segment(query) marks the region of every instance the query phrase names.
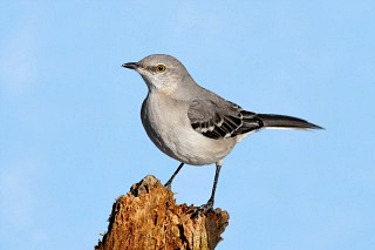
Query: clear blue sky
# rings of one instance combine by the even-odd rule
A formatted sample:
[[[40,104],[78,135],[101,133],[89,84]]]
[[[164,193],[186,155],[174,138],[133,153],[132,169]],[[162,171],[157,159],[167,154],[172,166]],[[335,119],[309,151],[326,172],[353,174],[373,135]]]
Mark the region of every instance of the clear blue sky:
[[[243,140],[225,160],[217,191],[216,206],[228,210],[231,216],[230,223],[217,249],[327,250],[373,249],[375,245],[375,139],[374,132],[375,110],[375,1],[312,1],[297,1],[290,1],[122,1],[1,1],[0,6],[0,232],[0,249],[67,249],[92,249],[100,237],[99,233],[107,230],[107,219],[115,198],[127,192],[131,184],[151,173],[166,182],[179,163],[159,152],[146,135],[140,122],[139,109],[147,91],[145,84],[137,74],[119,67],[122,63],[139,60],[148,54],[165,53],[173,55],[183,62],[197,82],[245,108],[256,112],[286,114],[301,117],[325,127],[324,131],[305,132],[297,131],[262,131]],[[172,186],[178,202],[199,205],[208,200],[214,174],[214,166],[184,168]]]

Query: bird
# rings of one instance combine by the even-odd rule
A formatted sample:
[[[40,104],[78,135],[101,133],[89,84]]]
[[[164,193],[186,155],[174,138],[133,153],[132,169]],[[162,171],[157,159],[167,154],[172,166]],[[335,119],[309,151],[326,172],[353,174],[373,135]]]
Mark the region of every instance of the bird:
[[[152,54],[136,62],[130,62],[122,64],[123,67],[134,70],[141,75],[148,88],[147,96],[141,106],[141,120],[147,134],[153,143],[165,154],[180,162],[178,167],[165,185],[169,190],[175,177],[185,164],[196,166],[215,164],[216,168],[210,199],[199,208],[206,210],[212,210],[214,206],[215,196],[218,181],[224,158],[228,155],[237,143],[247,136],[262,129],[271,128],[283,128],[309,130],[323,128],[298,117],[270,114],[259,114],[244,109],[232,102],[225,99],[211,91],[202,87],[195,81],[181,62],[173,56],[165,54]]]

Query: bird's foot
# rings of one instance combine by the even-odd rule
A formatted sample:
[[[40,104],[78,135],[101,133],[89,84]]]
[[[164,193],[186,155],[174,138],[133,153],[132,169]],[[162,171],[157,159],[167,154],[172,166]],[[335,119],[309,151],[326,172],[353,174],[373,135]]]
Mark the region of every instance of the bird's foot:
[[[200,205],[202,206],[192,208],[191,213],[192,213],[192,217],[195,218],[202,214],[206,214],[208,212],[213,211],[213,202],[214,201],[210,200],[205,204]]]
[[[164,184],[164,186],[167,190],[171,191],[171,185],[172,183],[168,181],[168,182]]]

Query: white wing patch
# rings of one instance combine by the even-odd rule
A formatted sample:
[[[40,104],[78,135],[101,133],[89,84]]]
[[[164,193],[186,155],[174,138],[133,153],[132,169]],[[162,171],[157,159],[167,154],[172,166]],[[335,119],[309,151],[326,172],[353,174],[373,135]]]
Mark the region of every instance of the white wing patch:
[[[263,126],[262,120],[258,119],[255,113],[242,110],[239,106],[232,103],[224,102],[229,105],[220,108],[218,104],[208,100],[200,100],[192,102],[188,113],[191,123],[192,128],[196,131],[207,137],[214,139],[218,139],[238,136],[260,128]]]

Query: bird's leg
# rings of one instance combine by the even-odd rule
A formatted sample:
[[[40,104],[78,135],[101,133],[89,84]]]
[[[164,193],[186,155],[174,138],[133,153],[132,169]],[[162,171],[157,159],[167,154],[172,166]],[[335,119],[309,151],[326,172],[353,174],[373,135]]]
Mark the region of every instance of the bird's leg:
[[[216,170],[213,184],[212,191],[211,195],[207,203],[201,207],[201,208],[205,210],[209,210],[213,209],[214,202],[216,189],[220,172],[221,168],[222,167],[221,162],[217,162],[219,163],[216,163]]]
[[[168,189],[171,190],[171,185],[173,180],[178,173],[182,168],[184,164],[185,163],[181,163],[173,174],[170,178],[165,184],[164,186]]]

